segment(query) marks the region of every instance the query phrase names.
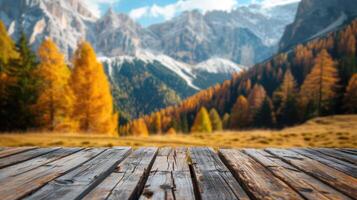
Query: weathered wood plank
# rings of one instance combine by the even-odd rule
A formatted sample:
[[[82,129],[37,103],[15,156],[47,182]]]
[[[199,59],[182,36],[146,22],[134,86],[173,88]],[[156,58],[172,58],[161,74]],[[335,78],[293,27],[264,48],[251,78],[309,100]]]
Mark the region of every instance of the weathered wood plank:
[[[27,161],[10,166],[0,169],[0,180],[12,176],[24,173],[33,169],[51,162],[69,155],[78,151],[82,149],[78,148],[62,148],[57,150],[56,150],[32,159]]]
[[[352,198],[356,198],[357,194],[357,179],[333,168],[327,166],[319,162],[314,160],[292,151],[288,150],[279,149],[275,149],[269,148],[267,151],[279,157],[290,164],[294,166],[300,170],[303,171],[329,185]]]
[[[26,151],[27,151],[37,148],[35,147],[17,147],[13,148],[7,148],[1,151],[0,154],[0,158],[2,158],[13,155],[19,153]]]
[[[98,184],[113,171],[113,169],[131,152],[131,148],[123,147],[121,148],[114,148],[108,149],[91,160],[87,162],[70,172],[50,182],[39,190],[28,197],[24,198],[30,200],[43,200],[47,199],[50,200],[54,199],[58,200],[62,199],[63,200],[79,199],[84,197],[88,192]]]
[[[354,155],[339,151],[335,150],[336,149],[318,148],[320,149],[316,149],[316,150],[321,152],[322,153],[335,158],[351,163],[355,165],[357,165],[357,155]]]
[[[355,151],[351,149],[336,149],[336,150],[344,152],[349,154],[356,155],[357,155],[357,151]]]
[[[57,160],[24,173],[14,176],[6,178],[0,181],[0,200],[14,200],[22,198],[27,195],[46,184],[48,182],[74,169],[79,166],[83,163],[91,159],[96,156],[100,153],[104,151],[104,149],[86,149],[76,153]]]
[[[144,182],[147,177],[153,162],[158,149],[153,147],[147,148],[141,148],[135,151],[121,163],[117,166],[115,170],[102,182],[96,187],[87,195],[82,200],[93,200],[116,199],[136,199],[140,196],[140,192],[144,186]]]
[[[250,149],[246,149],[243,151],[256,160],[273,173],[277,177],[278,177],[301,194],[304,198],[312,200],[319,199],[333,199],[346,200],[350,198],[337,191],[331,187],[325,184],[313,177],[306,174],[295,167],[283,161],[276,156],[262,150]]]
[[[170,199],[181,200],[186,200],[195,199],[195,196],[188,163],[187,162],[187,148],[179,148],[175,149],[169,148],[164,148],[159,151],[150,173],[150,175],[145,185],[145,188],[141,197],[140,198],[141,200],[148,199],[166,200]]]
[[[192,163],[194,179],[197,187],[198,188],[199,198],[207,200],[216,200],[218,199],[223,200],[250,199],[246,193],[241,186],[233,176],[229,170],[222,162],[219,158],[217,154],[210,148],[201,147],[199,148],[190,148],[189,153]]]
[[[350,163],[346,162],[342,160],[337,159],[333,157],[327,156],[327,155],[313,149],[292,149],[292,151],[294,151],[305,156],[318,161],[324,164],[334,168],[347,174],[352,176],[356,178],[357,176],[357,166]]]
[[[252,196],[257,199],[266,199],[268,195],[270,199],[302,199],[302,197],[293,190],[287,185],[279,179],[272,174],[269,170],[253,159],[239,150],[227,149],[222,149],[218,151],[221,158],[228,168],[231,169],[232,173],[247,190],[246,191]]]
[[[8,166],[16,164],[21,162],[26,161],[44,154],[50,153],[50,152],[58,150],[60,148],[38,148],[40,149],[35,149],[23,152],[0,159],[0,169]]]

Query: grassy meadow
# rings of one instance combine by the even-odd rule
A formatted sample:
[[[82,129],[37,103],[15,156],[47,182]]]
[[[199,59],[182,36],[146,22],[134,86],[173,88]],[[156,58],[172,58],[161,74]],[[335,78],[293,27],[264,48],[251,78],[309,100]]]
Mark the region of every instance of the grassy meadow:
[[[298,126],[281,130],[251,130],[235,132],[220,132],[209,134],[203,134],[205,133],[186,135],[188,134],[166,135],[155,135],[147,137],[139,137],[131,136],[115,138],[98,135],[59,133],[6,133],[0,134],[0,146],[39,146],[43,147],[52,146],[63,146],[70,147],[75,146],[94,147],[130,146],[134,147],[149,146],[155,146],[159,147],[168,146],[210,146],[216,148],[228,147],[237,148],[253,148],[276,147],[342,147],[357,148],[357,115],[341,115],[322,118],[317,118]]]

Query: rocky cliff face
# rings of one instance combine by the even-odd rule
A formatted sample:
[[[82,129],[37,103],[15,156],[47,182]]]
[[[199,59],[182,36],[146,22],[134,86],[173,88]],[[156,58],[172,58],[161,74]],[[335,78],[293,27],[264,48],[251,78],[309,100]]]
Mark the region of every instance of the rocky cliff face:
[[[356,0],[302,0],[299,5],[296,17],[294,22],[287,27],[285,32],[279,45],[280,50],[285,50],[299,43],[305,42],[314,38],[318,37],[335,30],[343,25],[352,19],[357,17],[357,4]]]

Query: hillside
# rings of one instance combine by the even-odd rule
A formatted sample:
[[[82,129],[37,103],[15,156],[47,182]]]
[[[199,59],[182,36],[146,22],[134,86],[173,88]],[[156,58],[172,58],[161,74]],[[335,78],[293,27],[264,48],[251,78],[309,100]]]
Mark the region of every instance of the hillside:
[[[128,146],[138,147],[143,146],[156,146],[160,147],[167,146],[209,146],[217,148],[222,147],[251,148],[278,147],[316,147],[357,148],[357,115],[342,115],[340,116],[333,116],[313,119],[301,125],[279,131],[266,130],[236,131],[219,132],[212,134],[205,133],[192,135],[181,134],[175,135],[161,135],[145,137],[130,136],[117,138],[101,136],[101,135],[76,134],[52,133],[30,133],[24,134],[20,133],[0,134],[0,146],[70,146],[88,146],[95,147]]]
[[[317,116],[343,113],[356,112],[355,98],[348,98],[348,96],[356,94],[356,90],[354,86],[357,70],[356,66],[357,57],[356,53],[357,19],[340,30],[329,34],[325,37],[315,39],[303,45],[299,45],[290,51],[279,54],[263,63],[259,64],[248,70],[235,75],[232,79],[221,84],[198,93],[176,106],[167,108],[151,115],[143,118],[149,130],[156,126],[155,122],[160,118],[163,133],[172,128],[179,130],[189,131],[202,108],[217,110],[223,122],[226,117],[226,129],[235,129],[261,127],[269,128],[276,127],[283,127],[300,123]],[[133,134],[132,130],[136,128],[137,123],[131,123],[121,129],[122,134]],[[348,84],[350,89],[346,90]],[[242,110],[247,110],[244,114]]]

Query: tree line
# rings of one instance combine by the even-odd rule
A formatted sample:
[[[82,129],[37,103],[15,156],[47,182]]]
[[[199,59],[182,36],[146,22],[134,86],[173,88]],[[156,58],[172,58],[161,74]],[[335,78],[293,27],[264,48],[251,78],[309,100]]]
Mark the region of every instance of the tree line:
[[[193,132],[209,132],[222,130],[221,128],[215,129],[216,124],[223,129],[235,130],[257,128],[281,128],[298,124],[315,117],[337,114],[357,114],[357,56],[356,51],[357,41],[357,20],[354,20],[343,29],[325,36],[297,46],[288,52],[278,54],[271,59],[239,74],[234,74],[232,79],[202,91],[180,103],[179,105],[166,108],[128,123],[120,128],[120,134],[125,135],[141,135],[144,129],[145,134],[161,134],[173,129],[178,132],[188,133]]]
[[[84,41],[80,42],[73,56],[72,62],[67,63],[64,55],[50,38],[44,40],[38,49],[37,54],[34,53],[29,46],[29,42],[23,32],[16,45],[8,34],[5,25],[0,21],[0,47],[1,51],[0,58],[0,131],[17,131],[40,130],[47,131],[100,133],[117,135],[118,121],[118,114],[114,107],[110,84],[107,78],[101,63],[97,61],[95,52],[89,43]]]

